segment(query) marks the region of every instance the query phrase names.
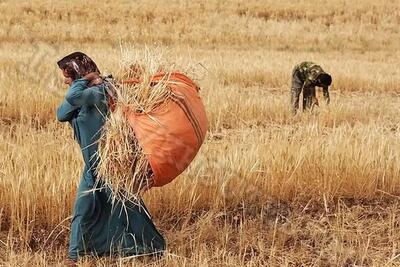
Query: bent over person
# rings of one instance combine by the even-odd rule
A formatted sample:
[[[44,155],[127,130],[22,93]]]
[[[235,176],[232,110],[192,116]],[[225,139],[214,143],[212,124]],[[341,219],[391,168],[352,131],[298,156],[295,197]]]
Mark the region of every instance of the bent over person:
[[[98,143],[100,133],[109,109],[108,102],[107,85],[102,79],[95,63],[87,56],[80,52],[75,52],[62,59],[57,63],[64,76],[64,83],[70,85],[64,99],[57,111],[57,117],[60,122],[69,122],[73,129],[75,138],[80,146],[84,161],[84,166],[75,202],[70,234],[69,255],[68,265],[74,266],[78,258],[84,255],[100,256],[105,255],[116,255],[121,256],[147,254],[161,254],[166,246],[163,236],[158,232],[149,215],[143,202],[139,205],[128,201],[123,203],[113,203],[111,190],[103,185],[96,173]]]
[[[331,76],[327,73],[318,65],[312,62],[303,62],[295,66],[292,73],[291,96],[291,105],[292,113],[295,114],[299,108],[299,101],[301,92],[303,92],[303,110],[310,109],[315,105],[319,106],[318,100],[316,97],[316,91],[315,87],[322,87],[323,91],[323,95],[325,100],[328,105],[330,101],[330,98],[328,88],[331,84],[332,80]]]

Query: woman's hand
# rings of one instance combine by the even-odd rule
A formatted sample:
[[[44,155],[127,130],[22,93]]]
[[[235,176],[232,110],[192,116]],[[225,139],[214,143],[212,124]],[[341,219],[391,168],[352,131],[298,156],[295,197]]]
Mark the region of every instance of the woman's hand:
[[[98,72],[92,72],[87,74],[83,77],[83,78],[89,81],[91,81],[95,79],[100,78],[100,76]]]
[[[89,81],[89,86],[93,86],[101,84],[103,81],[103,79],[101,78],[99,73],[97,72],[92,72],[88,74],[83,77],[85,79]]]

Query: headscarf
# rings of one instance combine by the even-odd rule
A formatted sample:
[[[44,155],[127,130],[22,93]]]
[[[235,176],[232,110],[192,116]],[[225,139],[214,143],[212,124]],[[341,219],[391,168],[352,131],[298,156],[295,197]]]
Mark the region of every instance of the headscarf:
[[[332,78],[329,74],[325,73],[321,73],[318,77],[318,79],[322,85],[329,86],[330,86],[332,82]]]
[[[81,52],[75,52],[66,56],[57,62],[57,66],[58,65],[60,69],[65,70],[69,77],[73,79],[74,80],[81,78],[87,74],[92,72],[96,72],[100,73],[100,72],[95,62],[89,57],[85,54]]]

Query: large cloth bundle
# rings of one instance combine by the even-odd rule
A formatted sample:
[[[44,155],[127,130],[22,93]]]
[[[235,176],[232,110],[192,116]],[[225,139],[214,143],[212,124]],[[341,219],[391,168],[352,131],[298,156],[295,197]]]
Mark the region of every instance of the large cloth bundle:
[[[186,169],[196,155],[204,140],[207,130],[207,120],[204,106],[199,95],[199,88],[192,80],[182,73],[175,72],[173,73],[159,73],[151,77],[151,83],[165,82],[171,92],[170,96],[160,105],[148,113],[137,113],[126,107],[125,111],[128,121],[134,132],[139,144],[147,158],[153,173],[153,186],[159,187],[169,183]],[[137,83],[138,80],[133,79],[124,81],[125,84],[133,83]]]

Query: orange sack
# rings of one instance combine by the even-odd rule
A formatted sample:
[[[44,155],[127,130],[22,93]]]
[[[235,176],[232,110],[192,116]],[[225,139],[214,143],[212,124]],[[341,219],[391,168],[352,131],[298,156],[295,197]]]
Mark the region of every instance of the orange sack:
[[[151,77],[152,82],[166,81],[168,86],[173,95],[162,104],[149,113],[136,113],[128,110],[126,114],[129,124],[133,129],[139,144],[148,158],[149,163],[154,174],[154,182],[153,186],[160,187],[170,182],[185,170],[194,158],[204,141],[207,129],[207,120],[204,106],[199,95],[199,88],[192,80],[182,73],[175,72],[171,73],[159,73]],[[138,83],[134,79],[122,82],[126,84],[133,83]]]

